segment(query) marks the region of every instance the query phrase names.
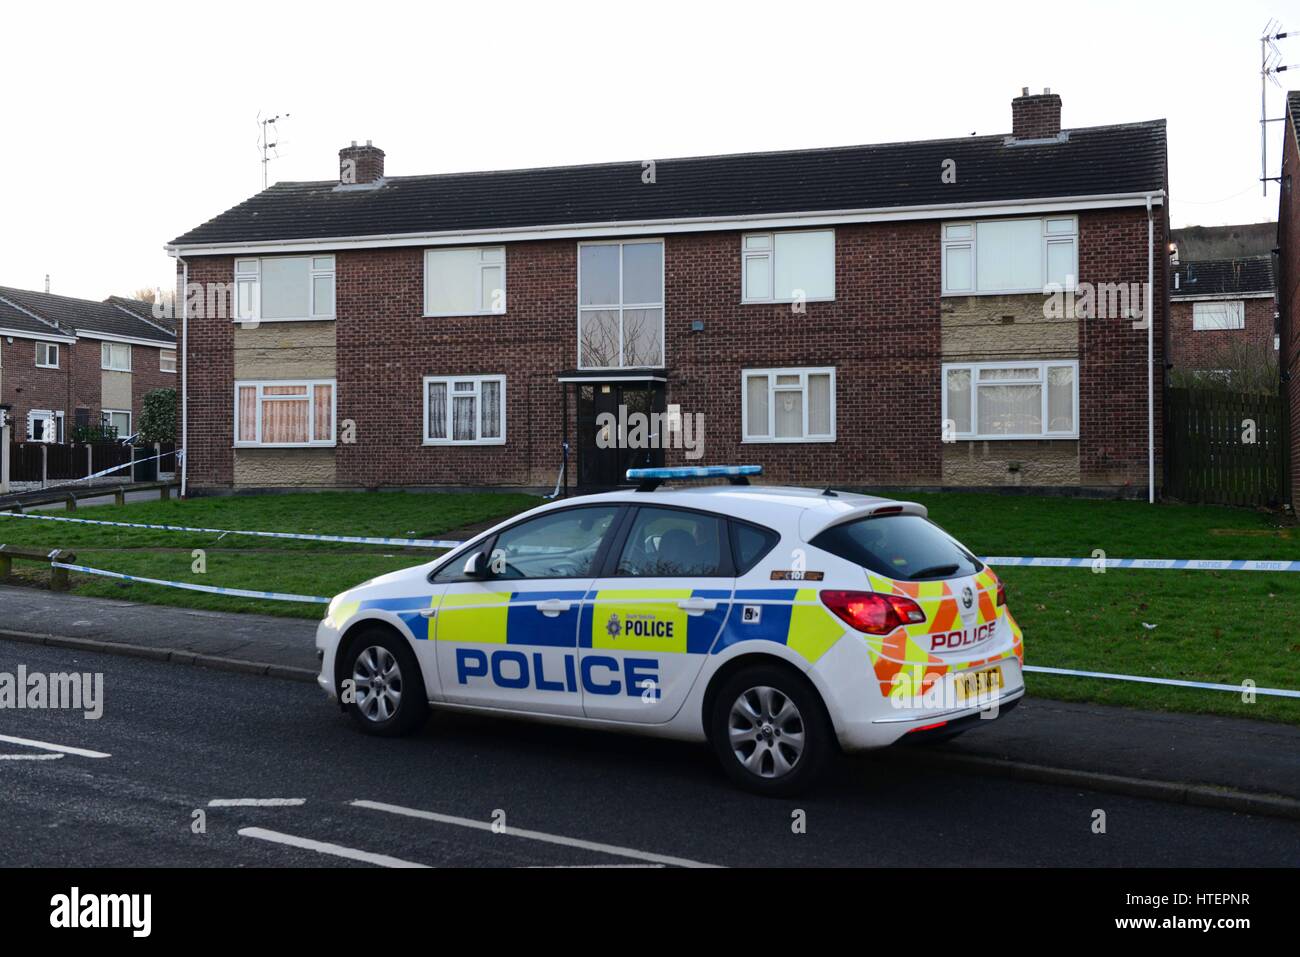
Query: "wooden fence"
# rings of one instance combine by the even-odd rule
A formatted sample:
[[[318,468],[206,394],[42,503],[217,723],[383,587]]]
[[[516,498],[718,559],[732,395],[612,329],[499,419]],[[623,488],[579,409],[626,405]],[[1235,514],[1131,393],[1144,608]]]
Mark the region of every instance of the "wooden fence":
[[[1232,393],[1176,388],[1166,390],[1166,450],[1167,478],[1164,495],[1182,501],[1246,506],[1277,505],[1284,497],[1285,422],[1281,396]]]

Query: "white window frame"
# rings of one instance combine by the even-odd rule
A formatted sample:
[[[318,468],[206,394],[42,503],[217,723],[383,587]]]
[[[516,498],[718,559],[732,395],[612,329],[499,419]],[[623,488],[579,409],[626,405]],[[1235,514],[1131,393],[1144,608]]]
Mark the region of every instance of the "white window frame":
[[[105,371],[132,372],[132,355],[133,351],[130,344],[110,341],[101,341],[101,369]],[[120,347],[125,348],[127,357],[125,367],[112,365],[112,356],[114,347]]]
[[[40,442],[44,444],[58,444],[60,434],[64,432],[64,412],[57,410],[38,410],[34,409],[28,411],[27,422],[27,440]],[[48,422],[48,426],[45,430],[45,437],[38,440],[33,438],[33,426],[36,418]]]
[[[60,351],[59,344],[40,341],[35,342],[35,368],[58,369],[60,360]],[[50,350],[53,350],[54,362],[50,364],[48,361]],[[42,361],[42,353],[44,350],[46,361]]]
[[[1244,330],[1245,326],[1245,300],[1212,300],[1210,301],[1196,301],[1192,303],[1193,312],[1192,319],[1192,331],[1225,332]],[[1198,325],[1197,312],[1199,307],[1207,306],[1222,307],[1226,309],[1229,325]]]
[[[127,416],[127,429],[118,431],[118,438],[123,439],[133,434],[132,431],[132,414],[130,410],[104,408],[100,410],[101,412],[101,425],[111,425],[111,415],[116,414]]]
[[[774,298],[774,287],[776,272],[776,236],[780,234],[805,233],[831,233],[831,272],[832,288],[829,296],[807,297],[797,301],[812,302],[825,302],[834,301],[836,297],[836,271],[835,266],[837,235],[833,228],[790,230],[744,233],[741,237],[741,304],[785,304],[796,302],[794,298]],[[767,260],[768,270],[767,297],[749,298],[747,276],[750,260]],[[751,246],[749,241],[767,239],[764,247]]]
[[[168,374],[177,374],[177,354],[176,350],[159,349],[159,371]],[[171,356],[172,368],[169,369],[164,366],[164,358],[169,355]]]
[[[666,247],[663,238],[646,237],[622,240],[585,241],[577,243],[576,292],[577,307],[576,342],[577,368],[584,371],[607,369],[647,368],[665,368],[668,348],[666,336],[667,313],[665,303],[666,263]],[[619,260],[619,304],[582,305],[581,251],[585,246],[615,245],[620,247]],[[651,244],[656,243],[661,247],[660,297],[658,303],[623,303],[623,246]],[[625,311],[639,309],[659,309],[661,316],[660,340],[661,348],[661,362],[652,366],[628,366],[622,362],[624,349],[623,336]],[[598,311],[617,311],[619,324],[619,365],[609,366],[584,365],[582,357],[581,342],[581,320],[583,312],[593,312]]]
[[[1079,267],[1079,236],[1077,215],[1045,215],[1040,217],[1009,217],[998,219],[947,221],[941,223],[941,295],[946,296],[959,296],[1045,294],[1050,283],[1047,277],[1050,248],[1057,245],[1071,245],[1072,267],[1062,291],[1073,291],[1077,288]],[[978,288],[979,267],[978,256],[978,227],[981,223],[1004,222],[1035,218],[1040,224],[1041,247],[1040,252],[1040,276],[1042,280],[1039,286],[1031,288],[983,290]],[[950,250],[969,249],[971,260],[971,287],[967,289],[955,289],[948,286],[948,262]],[[1071,228],[1067,231],[1049,229],[1049,224],[1057,224],[1068,220]],[[957,230],[969,228],[969,236],[950,236],[950,230]]]
[[[506,441],[506,423],[507,383],[505,375],[483,375],[443,376],[425,376],[422,381],[423,405],[422,428],[422,444],[428,446],[504,445]],[[475,439],[453,439],[453,395],[463,397],[469,393],[455,393],[452,388],[456,382],[474,382],[473,395],[475,399]],[[482,386],[486,382],[495,382],[500,384],[499,437],[482,438],[481,398]],[[446,438],[432,438],[429,433],[429,386],[433,383],[444,383],[447,389]]]
[[[1080,415],[1079,398],[1079,364],[1077,359],[1049,359],[1030,361],[1017,360],[943,363],[941,377],[941,395],[942,419],[945,424],[950,420],[947,382],[949,370],[968,370],[971,378],[971,431],[954,433],[957,439],[963,441],[1011,441],[1057,439],[1078,439]],[[1039,385],[1041,394],[1040,420],[1045,430],[1036,434],[982,434],[977,431],[979,420],[979,387],[981,385]],[[1049,421],[1048,411],[1049,393],[1047,378],[1047,369],[1067,366],[1073,368],[1073,429],[1066,431],[1047,431],[1046,426]],[[1038,381],[1020,379],[979,381],[978,374],[981,369],[1038,369]]]
[[[232,322],[257,322],[327,321],[336,319],[338,290],[337,283],[337,262],[334,254],[316,254],[308,255],[271,256],[259,257],[237,257],[234,261],[234,299],[232,305]],[[263,318],[261,312],[260,279],[262,262],[272,259],[305,259],[309,263],[307,280],[308,316]],[[315,280],[328,276],[334,283],[335,310],[327,313],[317,313],[315,298]],[[241,290],[245,285],[251,288],[251,311],[245,315],[240,312]],[[315,261],[329,259],[329,267],[318,267]]]
[[[836,367],[798,367],[794,368],[746,368],[741,371],[741,441],[746,444],[835,443],[836,439]],[[803,394],[802,437],[779,437],[775,436],[776,392],[797,389]],[[828,374],[830,388],[829,433],[810,435],[808,429],[810,406],[808,395],[808,376]],[[748,381],[752,377],[761,375],[768,376],[768,430],[765,436],[753,436],[748,433]],[[776,386],[776,377],[797,375],[801,378],[798,386]]]
[[[233,444],[235,448],[292,448],[335,447],[337,443],[337,380],[330,378],[319,379],[235,380],[233,394]],[[308,434],[309,441],[301,443],[266,443],[262,441],[262,406],[265,401],[302,401],[302,396],[264,396],[263,389],[268,386],[306,386],[309,406]],[[256,386],[256,439],[252,442],[239,440],[239,397],[240,387]],[[327,440],[314,440],[316,415],[315,386],[331,385],[331,437]]]
[[[491,245],[487,246],[463,247],[446,246],[430,248],[424,251],[423,298],[423,313],[426,318],[497,315],[505,315],[508,309],[508,297],[507,284],[508,280],[507,251],[505,245]],[[480,255],[475,286],[479,306],[476,310],[468,312],[435,312],[430,310],[429,303],[430,286],[429,267],[431,256],[439,252],[470,250],[476,251]],[[501,268],[502,309],[497,310],[491,309],[491,304],[482,302],[483,273],[487,268]],[[500,251],[501,257],[499,261],[484,261],[481,254],[491,251]]]

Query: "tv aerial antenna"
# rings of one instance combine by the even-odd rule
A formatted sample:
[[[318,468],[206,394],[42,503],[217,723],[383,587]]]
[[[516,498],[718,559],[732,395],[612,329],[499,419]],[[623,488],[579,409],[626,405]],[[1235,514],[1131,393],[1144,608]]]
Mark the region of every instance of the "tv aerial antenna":
[[[261,153],[262,177],[262,189],[266,189],[268,185],[268,165],[271,160],[279,158],[277,147],[279,136],[276,124],[278,120],[290,118],[288,112],[264,118],[260,112],[257,119],[261,128],[261,133],[258,145]]]
[[[1277,74],[1289,70],[1300,69],[1300,64],[1282,64],[1283,55],[1276,42],[1291,37],[1300,37],[1300,33],[1282,31],[1282,24],[1275,19],[1270,19],[1260,39],[1261,49],[1261,178],[1263,195],[1267,196],[1267,185],[1269,181],[1280,182],[1280,177],[1272,177],[1268,176],[1267,153],[1267,134],[1268,124],[1274,122],[1284,122],[1285,116],[1272,118],[1267,116],[1267,91],[1269,82],[1281,89]]]

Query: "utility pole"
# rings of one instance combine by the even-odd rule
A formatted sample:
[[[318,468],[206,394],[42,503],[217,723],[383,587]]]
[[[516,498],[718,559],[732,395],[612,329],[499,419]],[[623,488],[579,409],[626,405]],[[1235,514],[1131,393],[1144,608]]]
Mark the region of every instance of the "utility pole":
[[[1286,117],[1268,118],[1267,113],[1267,86],[1270,81],[1280,88],[1281,85],[1277,77],[1278,73],[1297,68],[1297,64],[1287,65],[1280,64],[1282,54],[1275,42],[1286,38],[1291,35],[1281,30],[1281,24],[1274,19],[1270,19],[1260,39],[1261,49],[1261,178],[1263,195],[1267,196],[1267,182],[1272,181],[1279,181],[1281,177],[1272,177],[1268,176],[1267,153],[1267,134],[1268,124],[1272,122],[1282,122]]]

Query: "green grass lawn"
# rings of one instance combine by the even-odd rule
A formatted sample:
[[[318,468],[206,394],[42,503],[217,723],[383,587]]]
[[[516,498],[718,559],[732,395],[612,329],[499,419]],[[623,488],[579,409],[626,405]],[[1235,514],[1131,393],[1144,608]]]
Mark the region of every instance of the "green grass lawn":
[[[1300,606],[1300,574],[1109,569],[1102,575],[1087,569],[1007,567],[997,570],[1008,586],[1010,607],[1026,633],[1027,662],[1036,665],[1232,684],[1250,679],[1259,687],[1300,688],[1300,637],[1290,625]],[[928,507],[932,517],[980,555],[1083,557],[1103,549],[1108,557],[1300,559],[1300,530],[1263,511],[1111,501],[943,493],[911,496]],[[329,597],[370,577],[429,561],[439,553],[430,550],[86,526],[0,517],[0,543],[76,550],[81,564],[142,576],[240,588]],[[384,537],[436,538],[487,523],[539,504],[533,496],[496,494],[327,493],[215,498],[85,508],[77,516],[128,522]],[[1035,674],[1028,677],[1033,693],[1049,697],[1300,722],[1300,700],[1259,697],[1252,705],[1229,693]],[[198,608],[317,618],[322,606],[219,596],[73,574],[75,593]],[[34,583],[48,582],[48,571],[16,562],[15,571]],[[206,550],[206,575],[192,572],[192,549]]]

